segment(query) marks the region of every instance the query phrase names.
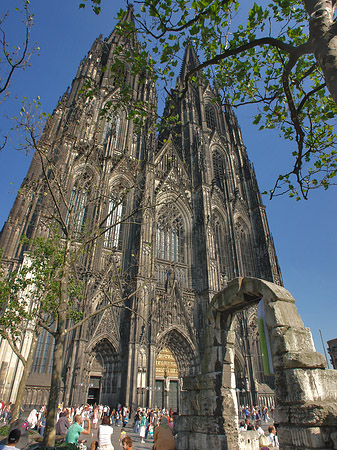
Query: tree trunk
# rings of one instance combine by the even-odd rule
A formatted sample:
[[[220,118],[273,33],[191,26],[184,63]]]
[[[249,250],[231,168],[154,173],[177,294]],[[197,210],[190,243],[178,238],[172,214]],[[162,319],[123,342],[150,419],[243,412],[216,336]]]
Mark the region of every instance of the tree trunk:
[[[52,372],[51,380],[51,384],[48,403],[47,408],[46,425],[44,435],[43,445],[53,447],[55,443],[56,427],[57,412],[59,400],[60,387],[61,383],[61,376],[63,359],[63,355],[64,335],[57,332],[55,338]]]
[[[334,21],[334,7],[331,0],[304,0],[305,7],[310,17],[309,22],[310,37],[313,47],[313,52],[317,62],[323,73],[326,85],[336,104],[337,104],[337,25]]]
[[[33,358],[36,346],[37,341],[39,336],[39,330],[34,330],[33,334],[32,341],[27,359],[26,363],[24,367],[22,375],[18,389],[15,403],[12,411],[12,415],[10,423],[11,424],[20,417],[19,415],[27,379],[31,371],[32,366],[33,362]]]
[[[60,300],[58,310],[58,316],[57,329],[54,335],[55,341],[54,346],[53,363],[49,398],[47,408],[46,425],[44,433],[43,445],[45,446],[54,447],[55,443],[57,411],[58,407],[60,390],[63,361],[63,352],[65,340],[65,328],[67,313],[68,296],[67,291],[69,276],[69,266],[68,262],[69,248],[69,242],[67,242],[65,250],[65,258],[62,270],[62,276],[60,280]]]

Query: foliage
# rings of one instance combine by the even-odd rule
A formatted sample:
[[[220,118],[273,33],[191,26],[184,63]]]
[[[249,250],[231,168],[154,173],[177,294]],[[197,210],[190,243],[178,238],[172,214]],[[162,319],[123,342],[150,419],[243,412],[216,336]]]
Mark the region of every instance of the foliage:
[[[53,449],[58,450],[77,450],[78,448],[79,447],[75,444],[67,443],[63,442],[58,444],[56,443],[54,447],[46,446],[38,446],[39,450],[49,450]]]
[[[4,425],[6,426],[1,426],[0,429],[0,436],[8,436],[10,429],[10,425]]]
[[[58,316],[58,309],[60,294],[59,277],[64,258],[64,246],[59,235],[55,233],[54,235],[46,238],[41,236],[33,239],[22,238],[22,242],[27,250],[22,264],[17,270],[13,270],[6,276],[5,271],[6,263],[2,263],[0,267],[1,272],[0,291],[0,308],[2,312],[0,319],[0,335],[6,339],[10,339],[19,349],[23,331],[30,327],[46,327],[50,330]],[[83,282],[75,278],[75,274],[73,270],[69,278],[68,291],[69,299],[67,317],[76,320],[82,319],[80,304],[83,299]]]
[[[237,106],[256,103],[257,109],[254,122],[261,129],[276,128],[287,142],[287,146],[294,158],[293,167],[286,173],[280,175],[270,193],[271,197],[288,192],[290,197],[306,199],[310,190],[321,187],[325,189],[334,184],[337,171],[336,134],[334,129],[337,113],[337,88],[329,81],[328,68],[318,54],[330,54],[327,41],[337,34],[333,21],[334,7],[328,1],[323,6],[319,3],[284,0],[256,1],[247,11],[245,3],[235,0],[143,0],[138,2],[133,24],[124,20],[126,12],[121,10],[118,15],[119,22],[118,31],[125,39],[136,31],[139,37],[141,50],[137,55],[126,54],[123,48],[117,49],[116,61],[122,60],[124,52],[127,64],[140,74],[144,69],[169,92],[170,87],[178,89],[181,100],[191,83],[206,77],[213,78],[223,101]],[[192,44],[201,60],[194,67],[190,67],[182,86],[172,86],[173,79],[182,57],[182,51]],[[100,9],[101,0],[94,0],[93,4]],[[321,32],[313,35],[313,28]],[[137,104],[132,109],[137,111]],[[334,55],[336,61],[337,48]]]

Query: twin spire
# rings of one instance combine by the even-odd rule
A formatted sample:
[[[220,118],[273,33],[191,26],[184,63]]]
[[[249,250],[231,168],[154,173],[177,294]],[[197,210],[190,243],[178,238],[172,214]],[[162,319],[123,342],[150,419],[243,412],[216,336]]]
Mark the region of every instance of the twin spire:
[[[116,26],[109,36],[105,41],[107,43],[118,43],[123,37],[119,31],[120,29],[120,24],[122,23],[126,24],[124,26],[123,34],[127,31],[128,39],[132,45],[136,45],[137,37],[136,39],[135,27],[134,12],[134,8],[132,4],[129,4],[127,10],[122,12],[125,14],[120,19]],[[131,40],[130,38],[131,35]]]

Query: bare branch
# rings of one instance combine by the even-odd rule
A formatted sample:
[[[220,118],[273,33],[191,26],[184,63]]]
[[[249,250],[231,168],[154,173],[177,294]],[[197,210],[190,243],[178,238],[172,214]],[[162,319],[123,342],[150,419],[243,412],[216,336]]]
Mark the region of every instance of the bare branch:
[[[8,44],[5,31],[1,26],[0,30],[0,34],[3,36],[0,40],[0,44],[2,47],[2,52],[9,67],[10,68],[3,82],[0,81],[0,95],[4,93],[7,89],[10,83],[14,73],[18,69],[24,67],[27,63],[30,56],[29,49],[29,44],[31,29],[33,24],[33,20],[29,10],[29,6],[28,2],[25,2],[24,7],[25,19],[26,27],[25,38],[22,53],[17,59],[13,59],[7,48]],[[1,21],[1,25],[3,24],[6,17]],[[15,51],[18,55],[19,50]]]

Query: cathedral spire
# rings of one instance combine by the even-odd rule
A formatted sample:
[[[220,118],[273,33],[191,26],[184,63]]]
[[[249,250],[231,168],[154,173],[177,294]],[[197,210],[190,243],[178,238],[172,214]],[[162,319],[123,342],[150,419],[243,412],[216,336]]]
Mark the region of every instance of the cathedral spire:
[[[129,4],[126,11],[121,10],[118,15],[118,19],[120,19],[118,23],[109,36],[106,40],[107,43],[120,43],[126,39],[132,46],[136,46],[135,20],[134,22],[134,9],[133,4]]]
[[[179,77],[182,81],[185,78],[186,74],[192,70],[200,65],[200,62],[191,40],[189,40],[186,47],[182,66]]]

